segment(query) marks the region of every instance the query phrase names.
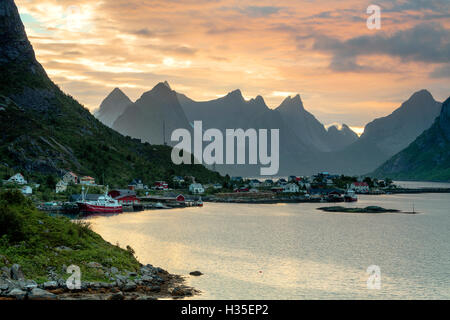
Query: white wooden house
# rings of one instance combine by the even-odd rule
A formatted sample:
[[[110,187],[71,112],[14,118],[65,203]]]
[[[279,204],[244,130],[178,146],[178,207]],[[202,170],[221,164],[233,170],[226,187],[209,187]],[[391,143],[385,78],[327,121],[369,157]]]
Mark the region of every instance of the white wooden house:
[[[358,193],[369,193],[370,189],[369,185],[365,182],[355,182],[351,184],[350,188]]]
[[[283,192],[286,193],[298,193],[299,191],[299,187],[298,185],[293,183],[288,183],[290,184],[285,185],[283,189]]]
[[[205,191],[202,185],[198,183],[194,183],[189,186],[189,191],[193,194],[203,194]]]
[[[29,186],[23,186],[21,190],[22,194],[27,195],[31,195],[33,192],[32,188]]]
[[[23,185],[27,184],[27,182],[24,177],[21,173],[18,173],[9,178],[8,182],[13,183],[20,184],[18,185]]]
[[[62,181],[63,181],[67,184],[73,183],[74,184],[78,184],[78,177],[75,173],[71,172],[68,172],[63,176]]]
[[[58,193],[65,192],[67,189],[68,184],[65,181],[61,180],[56,184],[56,191],[55,189],[56,193]]]

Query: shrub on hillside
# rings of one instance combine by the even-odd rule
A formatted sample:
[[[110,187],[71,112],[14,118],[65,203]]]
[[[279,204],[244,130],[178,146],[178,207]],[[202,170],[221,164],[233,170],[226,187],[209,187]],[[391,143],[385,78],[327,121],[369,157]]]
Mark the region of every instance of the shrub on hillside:
[[[6,202],[6,204],[11,205],[23,205],[28,203],[28,200],[19,190],[15,189],[10,189],[0,194],[0,200],[2,200]]]
[[[17,209],[9,207],[3,202],[0,206],[0,238],[6,235],[8,239],[12,242],[18,242],[24,240],[25,237],[23,221],[18,212]]]

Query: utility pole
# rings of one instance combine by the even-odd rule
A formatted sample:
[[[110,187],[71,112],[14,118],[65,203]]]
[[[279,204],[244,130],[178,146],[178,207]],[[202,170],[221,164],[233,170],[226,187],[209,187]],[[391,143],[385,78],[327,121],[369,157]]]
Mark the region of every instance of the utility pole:
[[[165,130],[165,120],[163,120],[163,137],[164,145],[166,146],[167,145],[166,141]]]

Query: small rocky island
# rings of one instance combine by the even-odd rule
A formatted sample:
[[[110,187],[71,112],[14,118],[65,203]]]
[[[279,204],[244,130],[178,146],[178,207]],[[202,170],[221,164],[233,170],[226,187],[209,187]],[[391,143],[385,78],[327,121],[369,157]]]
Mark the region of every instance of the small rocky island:
[[[321,207],[317,209],[319,210],[329,212],[350,213],[401,213],[410,214],[414,214],[417,212],[403,212],[399,210],[393,209],[387,209],[377,206],[370,206],[363,208],[353,208],[338,206],[332,206],[330,207]]]

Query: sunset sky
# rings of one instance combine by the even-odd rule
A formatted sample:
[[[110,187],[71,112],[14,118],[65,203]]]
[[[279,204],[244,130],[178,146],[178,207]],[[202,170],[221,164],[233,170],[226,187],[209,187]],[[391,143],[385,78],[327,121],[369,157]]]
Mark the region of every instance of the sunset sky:
[[[300,94],[307,110],[311,112],[324,124],[345,123],[358,129],[375,118],[389,114],[414,92],[426,88],[441,102],[450,95],[450,0],[373,1],[349,0],[339,1],[295,1],[165,0],[158,1],[138,0],[15,0],[38,58],[53,80],[92,111],[114,87],[120,87],[133,101],[160,81],[167,80],[173,89],[186,94],[197,101],[217,98],[239,87],[246,99],[262,95],[271,109],[277,107],[286,96]],[[381,9],[381,30],[369,30],[366,25],[367,7],[371,4],[379,5]]]

